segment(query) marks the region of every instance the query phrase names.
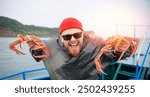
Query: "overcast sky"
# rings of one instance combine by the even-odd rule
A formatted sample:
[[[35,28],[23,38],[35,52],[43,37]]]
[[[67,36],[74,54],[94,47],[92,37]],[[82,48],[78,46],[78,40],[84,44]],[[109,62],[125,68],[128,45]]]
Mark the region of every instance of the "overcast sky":
[[[125,24],[134,25],[132,24],[139,25],[137,24],[144,25],[149,25],[150,23],[150,0],[0,0],[0,16],[5,16],[10,18],[15,19],[23,24],[40,26],[51,27],[58,27],[62,20],[67,17],[74,17],[80,20],[83,24],[83,26],[85,30],[92,30],[96,32],[96,33],[100,35],[104,34],[104,37],[114,33],[116,29],[115,28],[116,24]],[[146,28],[143,29],[146,30]]]

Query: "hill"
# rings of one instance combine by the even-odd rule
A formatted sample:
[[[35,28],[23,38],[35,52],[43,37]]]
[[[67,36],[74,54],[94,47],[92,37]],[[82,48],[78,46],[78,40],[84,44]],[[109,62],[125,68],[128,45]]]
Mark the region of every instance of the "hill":
[[[11,19],[7,17],[0,16],[0,37],[12,37],[18,35],[16,34],[21,34],[25,35],[29,34],[34,35],[41,37],[54,37],[58,35],[58,28],[53,28],[43,27],[32,25],[25,25],[17,21],[18,20]]]

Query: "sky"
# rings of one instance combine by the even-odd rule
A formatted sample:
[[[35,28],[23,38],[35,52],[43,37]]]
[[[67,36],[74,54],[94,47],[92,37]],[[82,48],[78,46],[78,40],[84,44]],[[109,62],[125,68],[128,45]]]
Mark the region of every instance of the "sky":
[[[83,29],[86,30],[91,30],[95,32],[96,34],[105,38],[106,38],[117,33],[128,36],[133,36],[134,30],[133,26],[119,26],[122,25],[150,25],[150,0],[0,0],[0,16],[5,16],[16,20],[24,24],[31,25],[49,27],[59,27],[60,24],[64,18],[70,17],[74,17],[81,21],[83,25]],[[136,27],[136,32],[137,30],[136,36],[143,36],[147,32],[150,30],[150,28],[141,26],[140,27]],[[116,29],[116,24],[117,26],[117,32]]]

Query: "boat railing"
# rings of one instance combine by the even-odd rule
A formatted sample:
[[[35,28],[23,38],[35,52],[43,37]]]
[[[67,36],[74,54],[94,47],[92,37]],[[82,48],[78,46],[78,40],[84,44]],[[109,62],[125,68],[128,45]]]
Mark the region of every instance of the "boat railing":
[[[145,54],[144,57],[143,62],[142,60],[142,65],[141,65],[139,70],[136,71],[138,71],[136,75],[135,79],[140,79],[140,76],[143,68],[148,54],[150,49],[150,43],[149,43]],[[137,65],[138,65],[138,64],[137,63]]]
[[[22,80],[37,80],[46,79],[50,79],[49,75],[46,75],[38,77],[28,79],[26,75],[28,74],[26,73],[36,72],[46,70],[46,68],[39,68],[37,69],[31,70],[27,70],[13,74],[1,77],[0,76],[0,80],[4,80],[7,79],[20,75],[22,76]]]

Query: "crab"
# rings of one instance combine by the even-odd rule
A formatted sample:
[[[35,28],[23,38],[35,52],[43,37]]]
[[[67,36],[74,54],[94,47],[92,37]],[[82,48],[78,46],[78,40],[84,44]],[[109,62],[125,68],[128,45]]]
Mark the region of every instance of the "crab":
[[[26,54],[21,51],[15,48],[17,47],[14,46],[19,45],[21,49],[22,47],[21,43],[22,44],[24,42],[26,42],[31,49],[32,47],[32,50],[43,50],[44,54],[45,55],[40,55],[36,56],[32,55],[36,58],[42,58],[42,60],[43,60],[51,55],[51,51],[47,48],[45,44],[41,42],[41,40],[33,35],[29,36],[31,35],[22,36],[24,35],[18,34],[17,36],[18,38],[19,39],[9,44],[9,48],[15,52],[16,54],[20,55],[24,55]]]
[[[97,55],[94,60],[95,66],[96,64],[96,69],[101,73],[106,74],[105,71],[104,73],[102,68],[104,68],[102,64],[100,59],[103,54],[106,53],[111,53],[109,54],[113,57],[117,57],[114,55],[114,52],[119,52],[121,53],[120,56],[117,61],[120,61],[123,56],[125,53],[129,48],[131,49],[131,53],[130,56],[132,56],[136,51],[138,47],[139,43],[139,39],[137,38],[125,37],[118,35],[114,36],[113,36],[107,39],[104,47],[102,47],[102,48]]]

